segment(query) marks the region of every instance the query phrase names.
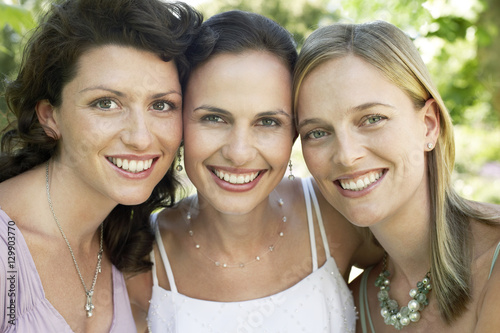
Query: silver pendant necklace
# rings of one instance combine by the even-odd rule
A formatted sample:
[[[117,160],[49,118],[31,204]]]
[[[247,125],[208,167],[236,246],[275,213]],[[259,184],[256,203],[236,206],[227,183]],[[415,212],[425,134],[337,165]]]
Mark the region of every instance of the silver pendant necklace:
[[[68,240],[58,220],[54,211],[52,202],[50,194],[49,177],[49,161],[47,161],[46,166],[46,189],[49,206],[52,213],[54,219],[58,227],[60,232],[64,239],[66,243],[71,255],[78,274],[84,289],[86,297],[86,302],[84,308],[86,312],[88,318],[92,317],[95,306],[93,305],[92,300],[93,295],[98,273],[101,273],[101,264],[103,249],[103,225],[101,222],[100,229],[101,229],[100,236],[100,244],[99,251],[97,257],[98,258],[97,262],[96,269],[92,283],[91,288],[87,289],[86,285],[82,276],[78,265],[72,249]]]
[[[279,242],[284,236],[284,232],[282,228],[279,228],[282,230],[279,231],[277,241],[269,246],[268,247],[265,252],[260,254],[256,256],[251,260],[246,262],[233,263],[229,263],[218,260],[212,258],[202,251],[200,251],[202,255],[211,261],[216,267],[225,268],[244,268],[250,264],[258,262],[268,253],[273,252],[276,246]],[[187,213],[186,218],[188,225],[188,233],[193,242],[194,246],[197,250],[201,250],[201,246],[194,238],[195,234],[192,228],[191,220],[192,218],[191,212],[192,206]],[[281,208],[284,204],[283,199],[279,198],[278,204]],[[282,224],[287,222],[287,216],[282,216],[281,220]]]

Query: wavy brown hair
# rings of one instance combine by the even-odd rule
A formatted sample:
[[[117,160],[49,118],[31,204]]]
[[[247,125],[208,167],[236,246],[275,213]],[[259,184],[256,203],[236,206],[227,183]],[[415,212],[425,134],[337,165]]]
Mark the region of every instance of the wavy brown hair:
[[[57,152],[58,141],[46,134],[37,117],[35,107],[38,101],[47,99],[53,106],[60,106],[63,87],[77,75],[79,57],[89,49],[110,44],[132,47],[154,53],[164,61],[175,61],[181,83],[185,80],[189,69],[186,53],[202,22],[202,15],[183,2],[163,2],[159,0],[67,0],[53,3],[26,44],[21,65],[16,79],[7,83],[5,98],[10,112],[14,113],[15,119],[2,133],[0,162],[0,182],[20,174],[46,161]],[[149,225],[149,215],[156,207],[173,205],[178,184],[174,174],[175,170],[171,167],[144,204],[132,206],[117,205],[104,221],[105,244],[112,262],[119,269],[126,272],[138,272],[148,269],[151,265],[146,256],[151,250],[154,238]]]

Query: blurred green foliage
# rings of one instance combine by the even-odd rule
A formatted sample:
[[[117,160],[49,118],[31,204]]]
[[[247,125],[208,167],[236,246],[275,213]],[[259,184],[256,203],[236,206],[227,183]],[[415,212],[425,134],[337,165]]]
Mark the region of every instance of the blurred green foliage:
[[[497,57],[500,52],[500,32],[498,21],[500,14],[500,1],[496,0],[296,0],[206,0],[196,6],[207,17],[222,11],[238,9],[260,13],[277,21],[293,34],[299,49],[304,39],[319,26],[341,21],[357,23],[381,19],[397,25],[411,37],[419,49],[439,89],[457,127],[457,181],[472,182],[477,190],[472,191],[464,184],[462,193],[475,199],[500,203],[500,175],[493,181],[485,181],[480,174],[483,166],[491,162],[500,163],[500,62]],[[0,0],[0,74],[3,79],[13,76],[21,60],[21,53],[24,37],[36,24],[36,17],[51,0],[13,0],[6,5],[6,0]],[[5,125],[5,101],[0,97],[0,126]],[[477,148],[469,150],[470,145]]]

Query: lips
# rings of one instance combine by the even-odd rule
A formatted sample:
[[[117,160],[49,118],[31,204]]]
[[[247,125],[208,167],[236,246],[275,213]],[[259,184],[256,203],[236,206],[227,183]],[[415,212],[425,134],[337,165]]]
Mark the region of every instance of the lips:
[[[374,183],[378,181],[379,178],[383,175],[383,171],[372,171],[360,176],[353,178],[339,179],[338,181],[341,187],[345,190],[360,191],[366,188]]]
[[[125,171],[133,173],[137,173],[141,172],[150,168],[152,164],[154,159],[141,160],[127,159],[122,158],[108,157],[107,159],[116,166],[121,169]]]
[[[220,179],[232,184],[236,185],[249,183],[256,179],[259,176],[260,172],[244,173],[239,173],[237,174],[226,171],[216,169],[212,169],[213,173]]]

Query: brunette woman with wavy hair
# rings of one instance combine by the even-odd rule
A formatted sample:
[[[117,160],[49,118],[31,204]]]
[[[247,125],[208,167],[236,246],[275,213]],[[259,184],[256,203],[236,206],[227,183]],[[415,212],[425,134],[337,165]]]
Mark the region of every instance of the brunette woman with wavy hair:
[[[151,263],[143,258],[152,250],[153,238],[147,220],[154,208],[173,204],[177,185],[172,164],[181,140],[182,82],[190,69],[185,54],[202,21],[202,15],[184,3],[153,0],[72,0],[53,3],[27,43],[18,75],[7,87],[5,95],[9,110],[15,115],[15,122],[5,129],[1,140],[0,173],[0,285],[1,331],[86,332],[130,332],[135,330],[122,273],[148,270]]]

